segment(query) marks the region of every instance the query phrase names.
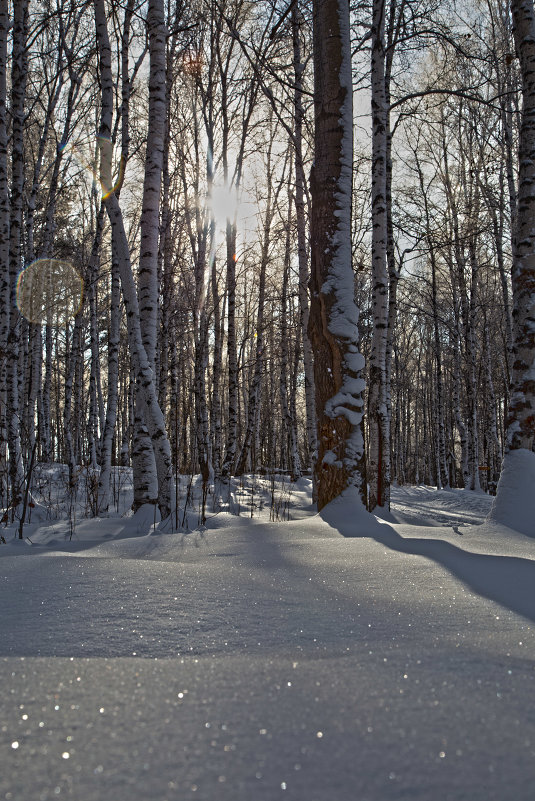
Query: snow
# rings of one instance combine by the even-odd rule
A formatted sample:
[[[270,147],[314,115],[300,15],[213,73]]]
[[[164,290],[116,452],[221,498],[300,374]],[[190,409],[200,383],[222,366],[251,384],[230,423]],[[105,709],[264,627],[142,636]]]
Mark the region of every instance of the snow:
[[[508,524],[516,530],[528,535],[535,537],[535,453],[525,449],[509,450],[505,455],[496,497],[489,516],[495,522]]]
[[[484,494],[419,487],[394,487],[392,513],[374,517],[361,508],[353,490],[316,515],[310,501],[310,479],[291,485],[282,477],[248,478],[235,487],[227,509],[210,511],[206,527],[192,527],[173,533],[146,507],[134,516],[79,521],[71,541],[67,520],[35,522],[31,540],[0,545],[0,798],[15,801],[66,798],[88,801],[202,800],[207,801],[355,801],[411,800],[532,801],[535,778],[534,658],[535,578],[534,539],[486,519],[492,500]],[[269,522],[276,512],[290,521]]]

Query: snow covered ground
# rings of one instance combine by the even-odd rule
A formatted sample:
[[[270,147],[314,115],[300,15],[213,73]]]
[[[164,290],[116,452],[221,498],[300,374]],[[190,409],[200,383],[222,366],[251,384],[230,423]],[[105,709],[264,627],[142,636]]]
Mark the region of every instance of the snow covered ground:
[[[158,527],[152,511],[142,510],[135,516],[92,520],[45,519],[37,503],[29,530],[33,544],[12,542],[13,530],[2,530],[8,542],[0,551],[0,800],[27,801],[68,798],[80,801],[253,801],[402,801],[534,801],[535,792],[535,540],[485,521],[491,499],[485,495],[420,487],[394,488],[392,512],[387,521],[366,523],[343,507],[318,517],[310,505],[310,482],[303,478],[297,487],[278,486],[276,502],[267,478],[234,488],[231,511],[210,512],[205,530],[191,513],[189,531]]]

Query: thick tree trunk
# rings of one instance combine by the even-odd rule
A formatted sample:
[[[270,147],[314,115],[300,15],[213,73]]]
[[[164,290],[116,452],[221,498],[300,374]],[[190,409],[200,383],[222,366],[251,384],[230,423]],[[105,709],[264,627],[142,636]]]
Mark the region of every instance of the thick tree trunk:
[[[106,208],[113,230],[126,315],[131,357],[140,402],[143,406],[144,417],[155,454],[158,491],[158,504],[163,519],[171,512],[171,455],[169,441],[166,433],[164,416],[158,402],[152,365],[147,356],[143,341],[137,292],[131,268],[129,248],[122,215],[118,200],[113,191],[109,191],[104,198]],[[99,139],[102,145],[101,154],[101,183],[103,187],[113,188],[111,173],[111,155],[107,159],[106,142],[110,142],[113,101],[113,84],[111,66],[111,53],[107,29],[104,0],[95,0],[95,17],[97,38],[100,60],[100,72],[102,92],[102,107]],[[150,347],[152,331],[150,325],[145,332]]]
[[[519,146],[518,203],[514,244],[512,277],[513,299],[513,365],[511,394],[507,419],[506,449],[495,501],[490,515],[491,519],[510,525],[532,536],[535,516],[535,495],[533,488],[535,477],[535,365],[535,243],[535,195],[533,188],[535,181],[535,13],[533,0],[511,0],[515,42],[521,68],[523,105]]]
[[[314,52],[315,162],[312,177],[312,264],[309,333],[313,348],[318,426],[318,457],[315,470],[319,510],[349,487],[356,488],[361,501],[366,506],[366,489],[364,463],[364,442],[362,431],[364,379],[360,376],[365,362],[359,351],[358,312],[354,298],[354,276],[352,266],[351,227],[353,151],[352,83],[348,0],[316,0],[313,4],[314,30]]]
[[[166,28],[162,0],[149,0],[147,19],[150,59],[148,124],[140,234],[140,253],[138,275],[138,288],[140,323],[143,345],[152,371],[156,392],[159,375],[157,370],[156,347],[158,319],[158,289],[159,218],[161,185],[165,137],[166,101]],[[151,465],[152,444],[144,420],[143,403],[136,401],[136,422],[140,429],[134,432],[135,441],[134,484],[135,491],[134,504],[136,508],[155,499],[148,496],[153,483],[142,474],[147,470],[153,474],[156,467],[154,457]]]

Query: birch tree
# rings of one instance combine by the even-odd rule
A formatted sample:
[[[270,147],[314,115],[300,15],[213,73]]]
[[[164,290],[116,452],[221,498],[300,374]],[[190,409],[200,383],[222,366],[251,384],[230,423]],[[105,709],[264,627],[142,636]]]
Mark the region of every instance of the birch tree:
[[[28,15],[28,0],[22,0],[15,4],[13,23],[13,49],[11,82],[12,144],[11,173],[11,194],[9,254],[9,270],[10,292],[7,378],[6,385],[7,390],[8,438],[10,465],[11,503],[13,507],[17,506],[21,499],[23,475],[20,432],[21,424],[21,414],[19,384],[19,357],[21,326],[21,316],[16,304],[16,281],[22,266],[23,193],[24,185],[24,140],[25,98],[28,67],[27,57]]]
[[[6,112],[7,90],[7,42],[9,25],[8,0],[0,0],[0,472],[0,502],[7,506],[7,477],[6,473],[7,445],[6,414],[6,389],[7,347],[9,331],[10,291],[9,268],[9,246],[8,139]]]
[[[162,0],[149,0],[147,20],[150,60],[148,125],[140,232],[140,253],[138,275],[140,322],[143,343],[152,372],[155,384],[158,377],[156,366],[156,348],[158,313],[158,288],[159,217],[166,111],[166,28]],[[138,393],[136,397],[135,430],[132,456],[134,469],[134,508],[155,501],[153,482],[146,479],[155,474],[155,457],[149,433],[146,427],[142,396]]]
[[[387,222],[387,104],[385,88],[385,49],[384,40],[385,18],[385,0],[373,0],[371,77],[372,137],[372,290],[373,332],[370,355],[368,405],[368,420],[369,440],[367,470],[369,493],[369,509],[390,505],[390,437],[387,404],[387,382],[386,360],[388,319]]]
[[[514,241],[512,278],[513,298],[513,356],[511,394],[508,411],[506,449],[495,502],[490,514],[491,520],[511,524],[528,534],[533,534],[533,521],[535,517],[535,494],[533,490],[535,478],[535,352],[535,230],[533,222],[535,218],[535,196],[533,189],[535,182],[535,12],[533,0],[511,0],[515,45],[521,68],[523,102],[519,145],[518,200]]]
[[[312,350],[308,332],[309,310],[308,284],[309,280],[309,260],[307,242],[305,190],[306,186],[303,147],[303,127],[304,119],[303,96],[303,78],[305,66],[302,59],[302,50],[300,40],[299,3],[295,0],[291,10],[291,18],[293,53],[294,105],[294,134],[293,139],[295,155],[295,201],[297,233],[299,276],[299,302],[302,333],[307,435],[310,464],[313,468],[317,455],[316,410],[315,405],[313,358]]]
[[[107,28],[104,0],[95,0],[95,22],[100,65],[101,97],[101,117],[99,140],[101,144],[100,179],[105,192],[104,202],[116,239],[116,253],[126,314],[131,357],[138,390],[144,405],[145,421],[153,444],[156,461],[158,496],[158,504],[163,519],[171,512],[171,452],[165,426],[164,416],[158,402],[153,370],[145,349],[142,335],[138,297],[131,267],[129,247],[119,202],[113,190],[111,146],[111,129],[113,109],[113,82],[111,66],[111,52]]]

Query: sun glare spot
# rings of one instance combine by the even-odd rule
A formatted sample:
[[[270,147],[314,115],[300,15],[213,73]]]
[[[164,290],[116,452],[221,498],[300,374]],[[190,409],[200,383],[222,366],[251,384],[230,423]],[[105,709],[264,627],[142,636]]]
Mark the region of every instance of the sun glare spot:
[[[65,143],[60,149],[71,154],[79,164],[92,178],[95,185],[100,186],[103,200],[105,200],[119,188],[123,182],[125,165],[122,156],[119,161],[118,173],[114,181],[113,174],[113,143],[109,138],[98,136],[96,145],[100,154],[100,168],[96,156],[96,149],[92,157],[87,157],[84,150],[88,149],[76,143]]]
[[[211,196],[209,199],[209,207],[213,215],[215,222],[220,226],[224,225],[227,220],[233,220],[239,211],[240,204],[237,192],[235,188],[222,185],[215,185],[212,189]]]

